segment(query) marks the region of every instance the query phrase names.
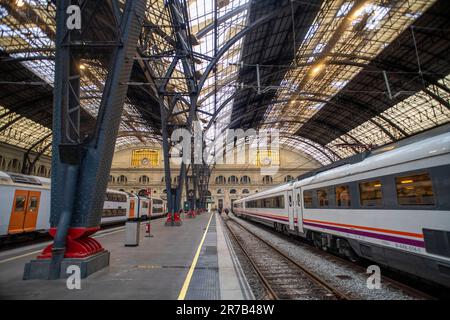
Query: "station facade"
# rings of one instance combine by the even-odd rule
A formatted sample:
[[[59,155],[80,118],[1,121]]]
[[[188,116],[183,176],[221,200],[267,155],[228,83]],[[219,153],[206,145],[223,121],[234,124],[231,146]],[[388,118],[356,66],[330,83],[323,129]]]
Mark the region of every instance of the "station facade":
[[[209,183],[209,189],[212,207],[230,208],[232,201],[249,194],[253,194],[282,183],[287,182],[302,174],[320,166],[318,162],[307,155],[285,149],[280,149],[277,155],[272,156],[279,162],[277,173],[268,176],[261,170],[261,166],[256,163],[243,164],[218,164],[212,172]],[[164,166],[161,147],[139,146],[118,151],[114,155],[110,176],[109,188],[136,193],[143,189],[151,191],[154,195],[165,198]],[[175,166],[171,175],[173,185],[177,182],[177,169]]]

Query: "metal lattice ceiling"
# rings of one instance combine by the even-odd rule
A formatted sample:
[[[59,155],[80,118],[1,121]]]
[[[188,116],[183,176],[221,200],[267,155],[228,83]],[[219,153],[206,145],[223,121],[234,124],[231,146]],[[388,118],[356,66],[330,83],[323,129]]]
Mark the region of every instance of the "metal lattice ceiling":
[[[298,149],[324,164],[394,141],[449,121],[449,56],[450,4],[444,0],[357,0],[353,1],[337,0],[297,1],[277,0],[188,0],[187,4],[193,56],[197,59],[196,70],[200,77],[214,63],[212,71],[207,78],[200,94],[198,118],[207,130],[208,139],[212,139],[226,128],[277,128],[281,130],[281,143],[287,147]],[[52,87],[54,64],[55,7],[52,1],[36,0],[0,0],[0,141],[28,148],[42,149],[51,141]],[[148,72],[141,62],[147,60],[153,77],[163,77],[170,63],[163,54],[172,47],[174,35],[170,17],[163,0],[148,0],[147,24],[142,33],[117,142],[118,149],[160,141],[159,107],[153,93],[142,84],[149,82]],[[107,60],[87,60],[83,65],[82,90],[83,124],[89,128],[97,113],[107,68]],[[177,67],[167,87],[174,92],[186,91],[181,65]],[[99,14],[100,25],[95,37],[105,37],[108,23],[114,19],[106,6]],[[385,74],[393,97],[389,99]],[[257,86],[257,65],[260,73],[260,87]],[[177,103],[180,112],[186,107]]]

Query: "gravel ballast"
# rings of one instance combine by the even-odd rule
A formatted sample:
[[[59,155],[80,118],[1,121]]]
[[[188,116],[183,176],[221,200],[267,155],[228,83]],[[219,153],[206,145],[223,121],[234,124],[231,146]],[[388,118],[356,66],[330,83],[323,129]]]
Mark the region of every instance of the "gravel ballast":
[[[355,299],[368,300],[417,300],[418,298],[392,285],[381,280],[381,289],[369,289],[367,285],[367,280],[370,275],[357,270],[348,263],[339,259],[330,259],[330,255],[318,251],[306,244],[291,241],[281,236],[264,229],[264,228],[235,217],[230,217],[244,226],[283,252],[291,258],[301,264],[306,268],[314,273],[332,286]]]

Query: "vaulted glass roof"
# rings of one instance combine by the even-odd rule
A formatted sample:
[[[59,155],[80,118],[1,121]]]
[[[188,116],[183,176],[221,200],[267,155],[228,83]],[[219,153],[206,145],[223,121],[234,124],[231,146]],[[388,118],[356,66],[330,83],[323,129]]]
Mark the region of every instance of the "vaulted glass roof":
[[[450,26],[441,17],[450,10],[445,0],[402,0],[396,1],[374,0],[321,0],[307,2],[282,0],[187,0],[182,2],[187,8],[195,68],[198,80],[214,64],[199,94],[197,115],[210,142],[228,127],[236,126],[280,130],[282,146],[304,152],[323,165],[449,122],[450,69],[448,59],[444,55],[450,45],[447,36]],[[50,154],[52,94],[54,70],[55,32],[55,6],[51,0],[6,0],[0,2],[0,141]],[[133,146],[161,143],[159,116],[154,110],[146,111],[147,92],[141,97],[142,80],[130,79],[130,88],[135,90],[126,100],[116,146],[118,150]],[[146,13],[147,21],[140,41],[150,43],[137,59],[148,63],[155,77],[163,79],[171,62],[166,55],[175,40],[171,18],[164,0],[148,0]],[[85,122],[94,121],[97,114],[107,73],[104,61],[92,59],[81,63],[81,104]],[[187,91],[182,64],[178,63],[166,89],[175,92]],[[186,104],[177,103],[175,107],[180,123],[184,121]],[[257,66],[265,78],[257,80]],[[244,37],[236,37],[247,30]],[[263,74],[270,69],[274,73]]]

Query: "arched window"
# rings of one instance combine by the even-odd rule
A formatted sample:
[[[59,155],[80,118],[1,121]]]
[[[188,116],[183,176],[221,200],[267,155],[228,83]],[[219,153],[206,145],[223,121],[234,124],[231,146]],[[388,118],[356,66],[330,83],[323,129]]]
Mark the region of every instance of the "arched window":
[[[228,180],[228,184],[237,184],[238,182],[238,178],[235,176],[233,175],[229,177]]]
[[[284,178],[284,182],[289,182],[294,180],[294,177],[290,175],[288,175]]]
[[[0,170],[4,170],[4,161],[5,161],[3,157],[1,155],[0,158]]]
[[[117,178],[117,182],[121,184],[126,184],[127,182],[127,177],[123,175],[121,175]]]
[[[263,184],[272,184],[273,182],[273,178],[271,176],[265,175],[267,176],[264,176],[262,180]]]
[[[144,175],[139,178],[139,183],[141,184],[145,184],[143,185],[149,184],[150,180],[150,178],[148,176]]]
[[[243,189],[242,192],[242,194],[248,194],[251,192],[247,189]]]
[[[109,178],[109,182],[111,183],[115,183],[115,177],[112,175],[110,175]]]
[[[37,173],[38,176],[42,176],[43,177],[47,176],[47,170],[45,166],[44,165],[40,165],[38,168]]]
[[[236,189],[231,189],[230,192],[230,194],[236,194],[237,193]]]
[[[217,178],[216,176],[215,183],[218,184],[225,184],[226,182],[226,180],[224,176],[218,176]]]
[[[243,184],[250,184],[251,182],[251,181],[250,177],[245,175],[246,176],[242,176],[240,180],[240,183]]]
[[[217,194],[222,194],[222,192],[223,194],[222,189],[217,189],[217,193],[216,191]]]
[[[9,163],[7,169],[7,171],[16,172],[20,172],[21,163],[20,162],[18,159],[11,159]]]

